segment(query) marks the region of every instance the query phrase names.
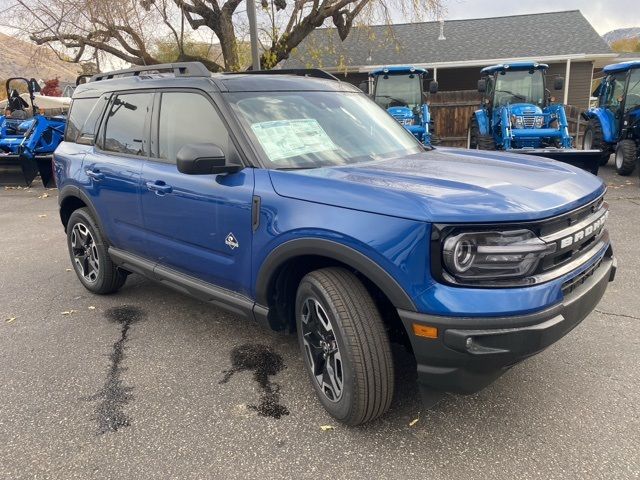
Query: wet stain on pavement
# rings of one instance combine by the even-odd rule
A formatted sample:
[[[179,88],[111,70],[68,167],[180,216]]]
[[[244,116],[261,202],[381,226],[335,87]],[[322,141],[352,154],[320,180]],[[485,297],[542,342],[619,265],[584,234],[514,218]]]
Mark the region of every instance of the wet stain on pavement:
[[[136,307],[124,305],[107,310],[104,315],[110,321],[121,325],[120,337],[113,345],[112,350],[109,356],[111,363],[105,383],[101,390],[89,399],[93,401],[99,401],[95,411],[99,434],[117,431],[119,428],[129,426],[131,421],[123,409],[133,397],[132,393],[133,387],[125,386],[122,379],[122,374],[126,369],[121,365],[125,356],[124,352],[131,326],[142,319],[145,315],[144,311]]]
[[[242,371],[253,371],[255,380],[262,389],[259,405],[247,405],[252,409],[257,411],[259,415],[278,419],[289,414],[288,408],[280,404],[280,385],[271,381],[269,377],[274,376],[285,367],[282,357],[276,353],[268,346],[257,344],[246,344],[234,348],[231,353],[232,368],[224,372],[224,376],[219,383],[223,384],[228,382],[234,373]]]

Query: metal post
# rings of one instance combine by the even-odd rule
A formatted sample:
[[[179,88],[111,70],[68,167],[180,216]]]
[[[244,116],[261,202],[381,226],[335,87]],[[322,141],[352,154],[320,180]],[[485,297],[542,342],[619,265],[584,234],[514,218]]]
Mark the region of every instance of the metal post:
[[[252,60],[252,69],[256,71],[260,69],[260,61],[258,49],[258,35],[256,15],[256,11],[255,0],[247,0],[246,3],[249,24],[250,30],[250,37]]]
[[[563,104],[566,105],[568,104],[570,81],[571,59],[569,58],[566,62],[565,80],[564,93]]]

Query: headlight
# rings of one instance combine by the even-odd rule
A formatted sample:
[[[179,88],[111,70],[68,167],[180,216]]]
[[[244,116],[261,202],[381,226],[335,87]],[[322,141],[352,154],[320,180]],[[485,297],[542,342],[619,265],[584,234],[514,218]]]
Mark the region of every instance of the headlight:
[[[534,120],[534,124],[535,128],[541,128],[544,124],[544,117],[542,116],[536,116]]]
[[[523,116],[517,115],[512,115],[511,118],[511,127],[514,128],[519,129],[524,128],[524,121]]]
[[[477,281],[496,281],[512,279],[523,279],[535,271],[542,257],[556,249],[555,244],[548,244],[536,236],[532,231],[523,229],[510,231],[487,231],[454,233],[445,238],[442,244],[442,255],[445,277],[457,283],[473,283]]]

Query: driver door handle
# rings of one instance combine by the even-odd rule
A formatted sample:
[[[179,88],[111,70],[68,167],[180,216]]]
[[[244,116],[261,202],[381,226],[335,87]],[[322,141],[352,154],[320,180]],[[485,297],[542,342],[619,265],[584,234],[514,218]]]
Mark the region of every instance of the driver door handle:
[[[100,181],[104,179],[105,175],[98,170],[87,169],[85,172],[87,176],[95,181]]]

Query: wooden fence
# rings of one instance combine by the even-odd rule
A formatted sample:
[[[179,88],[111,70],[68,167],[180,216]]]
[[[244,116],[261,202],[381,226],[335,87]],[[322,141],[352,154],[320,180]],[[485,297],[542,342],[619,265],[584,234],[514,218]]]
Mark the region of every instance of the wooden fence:
[[[435,123],[435,134],[440,146],[466,147],[469,121],[474,111],[479,108],[481,101],[481,96],[476,90],[466,90],[462,91],[455,91],[441,92],[430,96],[430,104],[431,116]],[[580,109],[569,104],[566,109],[570,135],[574,136],[576,147],[581,148],[585,124],[584,120],[580,116]]]

